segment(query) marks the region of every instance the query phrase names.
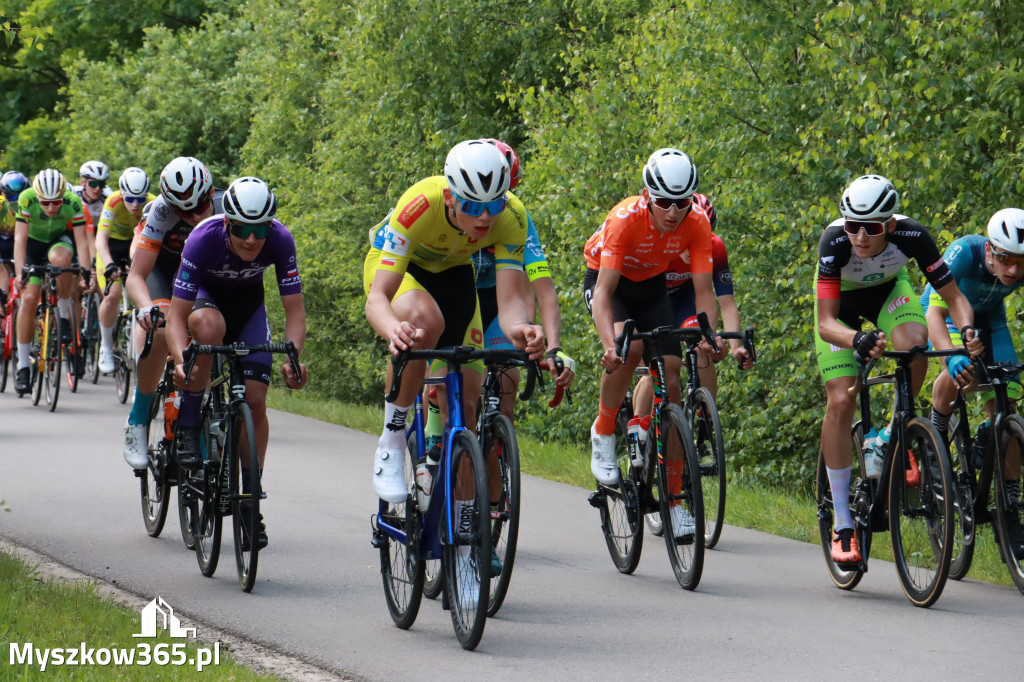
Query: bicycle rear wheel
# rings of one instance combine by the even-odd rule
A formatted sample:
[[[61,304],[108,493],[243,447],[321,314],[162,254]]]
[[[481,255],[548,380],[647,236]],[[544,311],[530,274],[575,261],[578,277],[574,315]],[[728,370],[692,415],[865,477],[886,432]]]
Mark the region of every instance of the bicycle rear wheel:
[[[61,363],[64,346],[60,343],[58,317],[56,314],[47,314],[47,320],[48,332],[46,337],[45,376],[44,382],[46,401],[51,412],[55,411],[59,395],[61,379]]]
[[[10,318],[9,313],[6,313],[0,320],[0,365],[0,393],[5,392],[9,375],[10,343],[13,339],[9,338],[8,330],[10,326]],[[0,272],[1,277],[4,273]]]
[[[98,383],[99,371],[98,362],[101,339],[99,323],[98,300],[98,295],[94,293],[88,295],[86,299],[83,329],[81,334],[83,351],[85,358],[86,378],[93,384]]]
[[[908,599],[916,606],[927,607],[933,604],[941,594],[948,576],[953,547],[954,521],[954,488],[948,453],[939,434],[929,420],[915,416],[906,423],[905,432],[906,443],[898,443],[892,465],[892,475],[889,482],[889,521],[894,558],[902,587]]]
[[[429,599],[435,599],[441,594],[443,587],[443,572],[441,569],[441,560],[437,559],[428,559],[424,561],[424,577],[423,596]]]
[[[717,544],[723,528],[726,504],[726,468],[724,443],[719,413],[711,392],[705,387],[699,387],[693,396],[691,422],[700,468],[705,518],[705,549],[711,549]]]
[[[255,431],[250,406],[243,401],[233,407],[234,411],[229,428],[228,446],[231,457],[232,472],[237,474],[231,487],[233,536],[239,584],[245,592],[250,592],[255,584],[260,546],[259,537],[261,531],[262,517],[260,513],[260,503],[262,495]],[[249,491],[243,494],[243,477],[247,479]]]
[[[816,475],[815,498],[818,508],[819,539],[828,571],[834,584],[841,589],[852,590],[862,579],[864,572],[861,568],[842,568],[832,560],[831,552],[834,518],[834,502],[823,454],[819,451]],[[852,512],[855,504],[856,490],[863,476],[863,431],[859,421],[852,429],[854,446],[851,476],[851,484],[848,499]],[[869,554],[870,532],[858,527],[856,533],[859,546],[865,561]]]
[[[949,426],[952,436],[950,444],[950,452],[955,489],[954,506],[954,537],[949,579],[960,580],[967,575],[972,563],[975,545],[976,523],[974,511],[974,487],[973,446],[966,423],[962,429],[953,418]]]
[[[193,529],[194,547],[201,572],[204,576],[212,577],[218,565],[221,546],[223,517],[221,513],[221,460],[211,428],[209,411],[203,417],[200,432],[201,455],[204,461],[204,467],[199,472],[189,472],[189,477],[196,482],[196,489],[201,490],[202,494],[196,496],[194,509],[195,513]]]
[[[19,307],[8,302],[8,309],[9,322],[7,324],[7,332],[3,347],[5,356],[4,365],[5,376],[12,372],[16,374],[18,363],[17,338],[17,312]]]
[[[424,591],[425,578],[423,561],[419,559],[419,544],[422,519],[417,507],[415,491],[415,475],[416,457],[413,451],[406,450],[405,469],[407,496],[403,502],[397,504],[380,501],[379,521],[402,531],[406,535],[403,543],[385,531],[376,531],[375,536],[379,548],[381,572],[386,600],[389,612],[395,625],[401,629],[408,629],[416,620]]]
[[[170,489],[166,471],[167,459],[167,449],[170,444],[165,437],[164,410],[164,396],[167,388],[161,385],[153,397],[149,412],[148,463],[147,468],[140,473],[141,504],[144,522],[148,534],[152,537],[158,537],[164,526],[168,509]]]
[[[680,406],[663,403],[661,418],[661,453],[659,457],[657,482],[665,542],[676,579],[684,589],[693,590],[698,586],[702,575],[704,555],[704,510],[700,468],[691,431]],[[672,508],[681,508],[684,517],[683,528],[677,528],[672,521],[672,514],[680,514]]]
[[[501,563],[501,574],[491,576],[487,615],[492,617],[498,612],[506,596],[514,564],[518,537],[520,506],[520,462],[518,445],[513,425],[505,415],[497,414],[486,423],[483,437],[485,461],[496,458],[501,482],[500,493],[497,500],[491,500],[490,509],[492,551]]]
[[[489,590],[483,588],[490,581],[490,557],[491,553],[489,508],[485,467],[478,443],[469,430],[460,430],[454,436],[449,459],[450,473],[447,495],[448,507],[442,523],[444,527],[443,568],[445,575],[444,587],[456,636],[464,649],[475,650],[483,634],[487,613]]]
[[[118,399],[121,404],[125,404],[129,396],[129,392],[131,387],[131,370],[128,364],[125,347],[121,347],[121,351],[115,354],[115,369],[114,373],[115,379],[115,385]]]
[[[601,526],[609,553],[616,567],[621,573],[630,574],[635,571],[641,556],[643,541],[643,514],[640,501],[641,473],[632,467],[629,456],[627,438],[627,418],[620,412],[616,421],[616,459],[620,474],[620,483],[614,488],[599,486],[598,491],[591,496],[591,502],[600,510]]]
[[[1021,478],[1024,471],[1021,460],[1024,449],[1024,419],[1017,415],[1005,417],[1003,433],[1005,457],[1000,462],[998,457],[995,466],[995,521],[998,540],[1002,557],[1008,568],[1011,578],[1018,589],[1024,594],[1024,501],[1021,497]],[[1017,486],[1007,486],[1007,482],[1016,482]]]

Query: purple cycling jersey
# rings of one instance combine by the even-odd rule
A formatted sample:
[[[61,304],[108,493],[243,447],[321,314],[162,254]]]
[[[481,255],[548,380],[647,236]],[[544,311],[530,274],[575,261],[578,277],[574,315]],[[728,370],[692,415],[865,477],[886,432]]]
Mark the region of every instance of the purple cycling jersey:
[[[298,271],[294,238],[288,229],[281,223],[274,220],[263,247],[253,261],[245,261],[229,249],[229,240],[225,215],[215,215],[198,224],[186,241],[182,255],[181,265],[173,283],[173,297],[194,301],[201,288],[221,290],[243,289],[262,281],[264,271],[274,265],[281,297],[302,293],[301,279]]]

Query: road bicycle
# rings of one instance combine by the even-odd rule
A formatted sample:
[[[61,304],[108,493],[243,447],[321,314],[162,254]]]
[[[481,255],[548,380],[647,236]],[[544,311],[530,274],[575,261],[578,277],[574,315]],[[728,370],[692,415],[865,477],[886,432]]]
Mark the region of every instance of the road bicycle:
[[[115,386],[119,402],[123,404],[127,402],[131,389],[131,378],[136,371],[135,345],[136,323],[136,312],[128,295],[124,281],[127,273],[120,272],[116,277],[108,278],[104,293],[107,296],[113,283],[120,279],[122,284],[120,309],[114,325],[113,334],[114,343],[113,352],[115,368],[114,372]]]
[[[0,364],[0,393],[5,392],[10,374],[16,374],[18,361],[17,354],[17,313],[20,306],[20,291],[17,285],[17,280],[6,271],[7,266],[13,266],[13,261],[6,259],[0,259],[0,276],[8,277],[9,285],[7,301],[0,319]]]
[[[982,364],[975,360],[978,390],[993,391],[995,395],[994,417],[990,426],[979,428],[978,438],[972,437],[964,394],[959,390],[953,405],[954,410],[950,425],[951,452],[957,489],[958,519],[950,577],[959,580],[968,573],[973,557],[978,524],[992,523],[994,536],[1014,584],[1024,594],[1024,502],[1021,497],[1022,454],[1024,450],[1024,419],[1017,415],[1008,394],[1009,384],[1020,382],[1018,376],[1024,368],[1024,363],[1004,363]]]
[[[259,537],[262,521],[260,510],[261,502],[266,496],[261,485],[256,436],[251,408],[245,400],[246,390],[242,359],[253,353],[285,353],[296,376],[301,376],[296,348],[293,342],[261,344],[200,345],[193,341],[183,352],[184,372],[188,377],[198,355],[215,355],[211,370],[211,382],[201,412],[200,444],[203,466],[195,469],[179,469],[179,510],[183,510],[183,535],[185,526],[189,529],[200,569],[204,576],[212,577],[218,565],[224,516],[230,516],[239,585],[246,592],[251,592],[255,584],[260,546]]]
[[[408,361],[437,359],[447,362],[448,371],[443,380],[448,411],[439,461],[427,509],[420,511],[417,504],[415,474],[416,466],[425,456],[424,420],[421,396],[417,397],[413,421],[415,447],[406,450],[406,499],[399,503],[379,502],[378,512],[372,518],[372,544],[379,549],[383,584],[389,612],[396,626],[406,630],[416,621],[423,594],[426,560],[441,559],[443,607],[449,609],[456,636],[464,649],[471,650],[478,645],[483,633],[491,591],[482,587],[491,581],[492,523],[485,465],[479,440],[466,426],[462,403],[463,378],[460,367],[476,359],[515,357],[519,351],[458,346],[443,350],[406,350],[393,357],[393,380],[386,400],[393,401],[398,393],[402,375]],[[536,372],[530,369],[521,399],[528,399],[533,391]]]
[[[719,541],[724,523],[726,504],[726,487],[727,475],[724,440],[720,416],[715,399],[708,388],[701,386],[698,370],[698,347],[703,337],[695,335],[683,340],[687,347],[683,363],[686,368],[686,392],[682,402],[683,411],[690,424],[700,465],[705,517],[705,549],[713,549]],[[716,332],[717,338],[741,340],[753,363],[756,364],[756,349],[754,343],[754,328],[749,326],[742,332]],[[617,413],[617,433],[627,434],[628,423],[635,413],[631,390]],[[653,535],[660,536],[664,533],[659,512],[652,512],[645,515],[646,525]],[[648,376],[648,367],[637,367],[634,376]]]
[[[647,513],[658,512],[664,529],[674,529],[662,533],[676,580],[684,589],[693,590],[698,586],[702,575],[705,544],[705,532],[696,532],[697,528],[704,529],[704,509],[701,470],[690,421],[680,406],[671,402],[665,382],[665,363],[660,345],[690,339],[705,339],[717,351],[717,345],[706,315],[698,314],[699,328],[660,327],[648,332],[635,332],[635,320],[625,320],[623,331],[616,339],[619,356],[626,359],[631,341],[644,340],[648,371],[653,383],[655,396],[651,414],[650,434],[645,447],[631,451],[626,437],[617,437],[616,441],[619,481],[610,485],[598,484],[588,501],[600,511],[602,529],[610,555],[619,572],[630,574],[639,563],[643,542],[643,518]],[[672,523],[673,513],[680,517],[677,530]]]
[[[911,391],[910,365],[915,359],[950,356],[964,353],[963,349],[929,351],[927,345],[918,345],[904,351],[884,351],[882,356],[896,360],[895,373],[868,378],[877,361],[857,359],[858,375],[850,394],[859,394],[860,419],[851,428],[854,452],[849,501],[862,558],[859,563],[837,564],[831,557],[833,530],[833,501],[823,454],[819,453],[816,482],[820,542],[831,578],[838,588],[852,590],[867,571],[873,533],[889,530],[894,559],[902,588],[910,603],[920,607],[930,607],[941,595],[950,569],[954,539],[955,487],[947,449],[942,438],[930,420],[917,416]],[[894,384],[896,397],[891,437],[884,449],[884,462],[878,480],[867,477],[864,456],[864,436],[873,428],[869,389],[882,384]]]
[[[34,386],[33,404],[38,405],[44,393],[50,412],[55,411],[60,391],[62,365],[67,368],[67,380],[73,392],[77,387],[78,376],[75,359],[77,355],[76,329],[73,322],[68,323],[70,334],[67,338],[61,339],[61,320],[58,310],[57,279],[61,274],[70,273],[75,275],[88,274],[88,270],[76,266],[64,267],[49,265],[25,266],[23,281],[31,277],[41,277],[40,297],[35,318],[36,332],[31,351],[31,363],[30,386]]]

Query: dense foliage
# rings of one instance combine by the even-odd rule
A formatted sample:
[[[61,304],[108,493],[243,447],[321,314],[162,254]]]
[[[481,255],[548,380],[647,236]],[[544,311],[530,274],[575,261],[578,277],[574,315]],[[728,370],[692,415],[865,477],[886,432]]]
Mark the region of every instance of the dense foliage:
[[[806,481],[816,451],[823,396],[812,349],[812,280],[818,235],[835,214],[837,197],[848,180],[870,170],[895,180],[907,212],[945,240],[979,231],[996,208],[1022,203],[1021,48],[1017,37],[1024,26],[1024,6],[995,0],[856,3],[824,0],[803,3],[639,0],[381,1],[274,0],[143,2],[79,0],[74,13],[52,0],[13,0],[0,17],[8,41],[0,62],[0,141],[9,165],[31,172],[55,160],[71,173],[86,158],[99,157],[116,169],[141,164],[155,176],[172,155],[193,154],[209,164],[220,186],[241,173],[268,178],[281,197],[281,216],[298,235],[311,327],[308,357],[318,391],[374,402],[381,395],[382,348],[363,318],[361,268],[368,232],[412,181],[438,172],[449,146],[466,137],[501,137],[517,147],[525,167],[521,194],[540,229],[562,300],[565,348],[581,361],[575,406],[549,413],[541,400],[524,407],[521,423],[541,438],[584,440],[596,401],[598,344],[581,300],[582,244],[614,203],[640,189],[639,168],[652,149],[675,145],[690,153],[702,171],[701,187],[717,205],[744,319],[758,326],[761,363],[745,375],[723,364],[721,399],[735,471],[766,482]]]

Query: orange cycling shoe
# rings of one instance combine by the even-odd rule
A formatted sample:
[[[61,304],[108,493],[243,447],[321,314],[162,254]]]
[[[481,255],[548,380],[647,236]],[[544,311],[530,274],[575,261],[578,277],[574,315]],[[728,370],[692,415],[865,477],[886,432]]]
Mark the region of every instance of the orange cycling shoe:
[[[920,469],[912,452],[908,448],[907,453],[906,476],[906,484],[908,488],[915,488],[920,485],[921,479]]]
[[[862,556],[858,546],[857,538],[853,528],[845,528],[833,534],[833,538],[831,548],[831,559],[838,565],[858,564],[862,562]]]

